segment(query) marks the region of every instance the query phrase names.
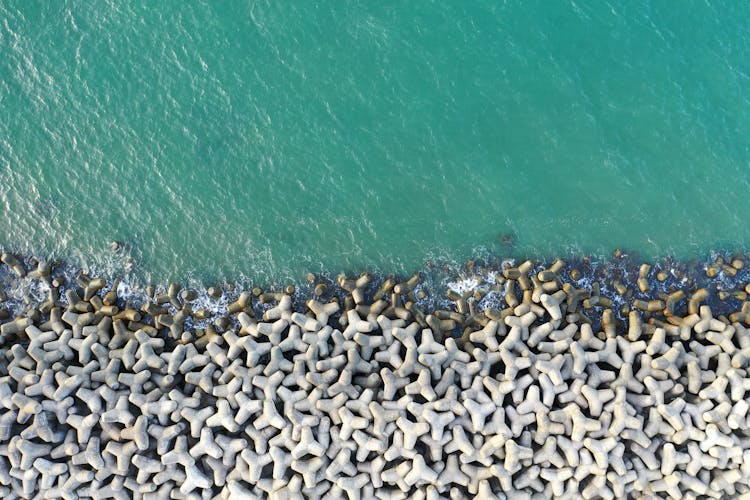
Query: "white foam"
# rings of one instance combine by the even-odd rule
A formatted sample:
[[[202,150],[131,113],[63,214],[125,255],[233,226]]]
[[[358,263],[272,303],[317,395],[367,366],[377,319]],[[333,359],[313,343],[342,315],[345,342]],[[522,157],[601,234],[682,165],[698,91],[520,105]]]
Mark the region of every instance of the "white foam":
[[[20,279],[14,278],[3,283],[3,289],[8,297],[2,305],[14,316],[20,314],[31,305],[34,306],[42,303],[46,301],[50,287],[45,281],[33,279],[28,276]]]
[[[467,292],[474,292],[479,286],[479,279],[476,277],[471,277],[463,279],[456,281],[447,283],[447,287],[451,290],[459,294],[463,294]]]

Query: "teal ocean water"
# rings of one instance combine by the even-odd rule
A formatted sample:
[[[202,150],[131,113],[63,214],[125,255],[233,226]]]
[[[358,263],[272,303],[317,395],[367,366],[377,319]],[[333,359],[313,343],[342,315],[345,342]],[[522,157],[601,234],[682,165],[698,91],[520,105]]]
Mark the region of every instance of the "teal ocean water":
[[[8,2],[0,3],[0,247],[118,270],[127,258],[109,251],[111,240],[125,242],[135,276],[148,280],[228,278],[242,276],[267,281],[299,278],[306,272],[376,269],[408,273],[430,259],[460,260],[487,252],[546,257],[576,253],[604,255],[620,245],[650,258],[700,256],[713,249],[747,248],[750,243],[750,78],[750,4],[743,2],[533,2],[172,2]]]

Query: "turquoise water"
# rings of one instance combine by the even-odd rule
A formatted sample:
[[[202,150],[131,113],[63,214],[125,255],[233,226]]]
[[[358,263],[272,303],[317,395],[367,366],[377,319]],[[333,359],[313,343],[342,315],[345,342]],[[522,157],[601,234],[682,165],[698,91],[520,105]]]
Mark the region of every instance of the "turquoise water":
[[[700,255],[714,248],[749,247],[750,92],[750,4],[743,2],[616,2],[589,6],[568,2],[179,2],[70,2],[5,1],[0,6],[0,245],[7,249],[117,269],[126,264],[107,247],[112,240],[125,242],[135,264],[134,275],[146,279],[249,277],[263,280],[294,279],[309,271],[373,268],[405,272],[433,257],[460,261],[484,251],[547,256],[576,252],[602,255],[621,245],[650,257]],[[513,234],[513,247],[500,243],[503,234]]]

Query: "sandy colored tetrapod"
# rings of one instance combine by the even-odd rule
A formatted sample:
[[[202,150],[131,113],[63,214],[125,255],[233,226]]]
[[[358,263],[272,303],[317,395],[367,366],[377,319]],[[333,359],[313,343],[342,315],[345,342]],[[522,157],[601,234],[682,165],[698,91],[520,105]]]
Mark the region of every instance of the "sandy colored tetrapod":
[[[417,301],[418,276],[384,283],[376,300],[366,294],[371,275],[343,281],[349,295],[340,303],[309,301],[306,310],[296,311],[289,294],[252,291],[216,316],[226,320],[218,327],[210,325],[185,337],[191,292],[174,285],[155,303],[138,310],[114,297],[100,297],[107,289],[98,278],[80,277],[83,295],[65,289],[63,305],[49,303],[44,323],[29,315],[1,323],[0,333],[12,343],[0,361],[0,453],[13,467],[0,470],[0,487],[29,497],[43,485],[52,496],[68,496],[100,487],[106,496],[155,494],[202,495],[221,489],[220,497],[374,495],[375,490],[422,498],[509,495],[534,492],[550,496],[604,496],[741,494],[748,492],[748,442],[740,434],[748,425],[750,342],[744,322],[750,306],[725,317],[712,307],[710,291],[701,288],[688,296],[688,316],[680,317],[683,291],[642,299],[606,297],[604,288],[577,289],[565,281],[562,262],[541,270],[530,261],[504,271],[505,306],[480,312],[475,303],[485,295],[456,294],[454,310],[427,311]],[[458,325],[466,334],[462,342],[440,335]],[[264,317],[253,318],[252,297],[262,302]],[[626,320],[617,317],[622,301],[629,301]]]

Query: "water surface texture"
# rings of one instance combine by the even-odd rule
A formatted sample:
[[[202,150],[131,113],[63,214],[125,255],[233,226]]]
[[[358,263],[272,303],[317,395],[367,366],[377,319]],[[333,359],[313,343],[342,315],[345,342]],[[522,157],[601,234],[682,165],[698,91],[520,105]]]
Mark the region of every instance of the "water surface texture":
[[[748,247],[749,163],[750,4],[743,2],[610,2],[588,6],[570,2],[225,2],[69,2],[4,1],[0,7],[0,245],[11,250],[117,267],[124,258],[109,251],[108,242],[121,240],[137,263],[134,273],[148,279],[254,277],[265,280],[297,278],[307,271],[373,269],[407,272],[431,258],[463,259],[484,251],[549,256],[574,252],[605,254],[620,245],[650,257],[699,255],[714,248]]]

